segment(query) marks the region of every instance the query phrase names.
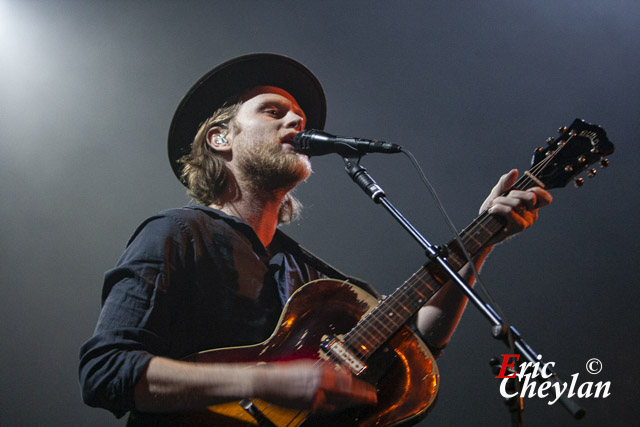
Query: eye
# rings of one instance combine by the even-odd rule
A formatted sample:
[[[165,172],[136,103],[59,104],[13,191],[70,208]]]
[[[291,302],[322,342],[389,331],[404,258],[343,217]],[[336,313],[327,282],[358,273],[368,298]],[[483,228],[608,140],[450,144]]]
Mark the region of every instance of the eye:
[[[273,116],[277,116],[278,114],[278,110],[275,108],[269,107],[264,110],[265,113]]]

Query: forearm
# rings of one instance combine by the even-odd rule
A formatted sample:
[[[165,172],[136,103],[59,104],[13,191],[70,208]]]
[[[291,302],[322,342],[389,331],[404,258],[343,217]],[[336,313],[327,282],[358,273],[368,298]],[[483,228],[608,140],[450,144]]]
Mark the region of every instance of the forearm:
[[[449,280],[419,312],[416,321],[416,326],[429,345],[436,347],[444,347],[457,327],[467,302],[467,298],[458,285]],[[467,263],[458,273],[466,283],[473,287],[474,278],[472,269]],[[479,271],[486,258],[491,251],[491,246],[477,255],[474,259],[475,265]]]
[[[155,356],[150,362],[146,372],[136,386],[134,399],[137,410],[143,412],[176,412],[202,409],[208,406],[249,397],[259,398],[284,407],[324,412],[352,406],[375,403],[377,399],[375,387],[353,377],[349,370],[336,370],[332,364],[309,359],[265,364],[206,364],[176,361]]]
[[[154,357],[150,362],[144,375],[135,387],[134,396],[136,409],[142,412],[174,412],[188,410],[201,409],[207,406],[252,396],[254,396],[257,370],[251,369],[249,364],[207,364],[184,362],[158,357]]]
[[[537,220],[539,208],[548,205],[552,199],[550,193],[536,186],[525,191],[512,189],[517,179],[518,173],[515,169],[502,176],[480,208],[481,213],[486,210],[491,214],[503,217],[505,224],[504,228],[489,241],[490,245],[473,258],[478,271],[494,245],[529,227]],[[418,329],[431,347],[443,347],[448,341],[455,329],[465,308],[467,298],[455,283],[449,282],[443,286],[429,302],[419,311],[416,323]],[[467,265],[458,274],[472,286],[474,279],[471,268]]]

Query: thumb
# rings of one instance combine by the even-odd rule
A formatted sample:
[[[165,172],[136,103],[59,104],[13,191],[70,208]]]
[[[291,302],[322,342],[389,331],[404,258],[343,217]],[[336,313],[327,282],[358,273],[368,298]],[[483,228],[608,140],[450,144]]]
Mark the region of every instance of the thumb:
[[[507,174],[502,175],[498,183],[494,188],[497,192],[494,197],[496,197],[502,194],[508,190],[514,185],[517,180],[518,176],[518,169],[511,169]]]
[[[496,185],[492,189],[490,193],[481,206],[479,211],[480,213],[487,209],[491,206],[491,202],[497,197],[501,195],[511,188],[515,183],[518,177],[518,169],[513,169],[506,173],[502,175]]]

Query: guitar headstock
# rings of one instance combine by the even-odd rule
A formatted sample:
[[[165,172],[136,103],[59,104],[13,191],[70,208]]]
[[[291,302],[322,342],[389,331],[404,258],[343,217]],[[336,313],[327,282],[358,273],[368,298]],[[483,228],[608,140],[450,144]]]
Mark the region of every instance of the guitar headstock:
[[[538,148],[535,152],[532,161],[532,166],[529,172],[544,184],[545,188],[553,188],[564,187],[575,177],[599,160],[602,167],[606,167],[609,163],[605,157],[614,152],[614,146],[608,139],[604,130],[600,126],[588,123],[580,119],[575,119],[571,126],[561,128],[559,137],[555,139],[549,138],[547,147]],[[576,180],[576,186],[581,186],[584,181],[581,177]],[[596,174],[596,169],[590,169],[587,175],[592,176]]]

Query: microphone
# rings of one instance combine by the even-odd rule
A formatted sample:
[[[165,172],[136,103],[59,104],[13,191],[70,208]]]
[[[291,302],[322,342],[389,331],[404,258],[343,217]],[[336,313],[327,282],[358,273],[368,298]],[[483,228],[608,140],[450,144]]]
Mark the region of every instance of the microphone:
[[[400,145],[380,141],[348,137],[335,136],[319,130],[312,129],[299,132],[293,138],[292,144],[297,152],[311,156],[318,156],[332,153],[336,153],[342,156],[360,156],[369,153],[397,153],[403,151]]]

